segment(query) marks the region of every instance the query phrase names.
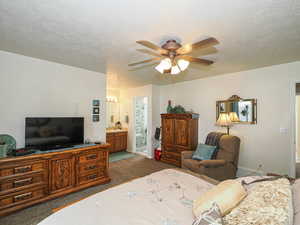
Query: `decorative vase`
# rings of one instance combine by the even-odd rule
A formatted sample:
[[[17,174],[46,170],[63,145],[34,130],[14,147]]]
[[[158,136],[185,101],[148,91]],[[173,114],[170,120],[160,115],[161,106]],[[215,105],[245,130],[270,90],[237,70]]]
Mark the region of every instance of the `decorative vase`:
[[[172,108],[171,104],[171,100],[168,101],[167,113],[172,113],[173,108]]]

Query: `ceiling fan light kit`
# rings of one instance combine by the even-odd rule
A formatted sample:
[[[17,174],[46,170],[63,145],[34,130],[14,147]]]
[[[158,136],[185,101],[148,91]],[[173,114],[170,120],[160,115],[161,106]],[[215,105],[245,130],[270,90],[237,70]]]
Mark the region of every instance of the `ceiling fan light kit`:
[[[164,44],[160,47],[148,41],[141,40],[136,42],[157,52],[148,51],[142,51],[145,53],[160,57],[157,57],[135,63],[129,64],[129,66],[135,66],[144,63],[155,61],[160,61],[160,63],[154,68],[158,71],[163,74],[170,74],[175,75],[187,69],[190,63],[190,62],[197,63],[205,65],[211,65],[214,61],[203,59],[197,58],[187,55],[195,49],[205,48],[213,46],[219,43],[216,39],[211,37],[193,44],[188,44],[183,46],[175,40],[169,40]]]

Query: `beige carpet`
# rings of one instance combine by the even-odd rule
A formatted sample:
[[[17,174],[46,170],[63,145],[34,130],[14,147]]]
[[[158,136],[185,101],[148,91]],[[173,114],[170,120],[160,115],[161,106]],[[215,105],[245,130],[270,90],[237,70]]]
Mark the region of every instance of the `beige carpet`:
[[[54,209],[65,205],[89,196],[91,195],[109,188],[115,185],[120,184],[126,182],[135,178],[141,177],[160,170],[168,168],[172,168],[173,166],[152,160],[145,158],[141,156],[136,156],[136,157],[118,161],[110,164],[109,174],[112,180],[109,184],[95,186],[78,192],[74,193],[43,203],[24,209],[9,215],[0,219],[0,225],[35,225],[48,216],[52,213],[52,209]]]

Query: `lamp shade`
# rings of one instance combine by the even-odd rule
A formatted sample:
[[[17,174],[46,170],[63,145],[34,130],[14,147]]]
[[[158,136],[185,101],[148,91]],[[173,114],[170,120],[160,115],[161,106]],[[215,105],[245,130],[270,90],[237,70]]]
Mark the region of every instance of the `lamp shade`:
[[[176,66],[172,66],[171,70],[171,74],[174,75],[175,75],[181,72],[180,67],[179,69],[178,65],[174,65]]]
[[[220,113],[219,117],[216,123],[218,126],[229,126],[233,123],[232,122],[230,119],[229,115],[226,113]]]
[[[179,59],[177,62],[178,66],[182,72],[183,71],[186,70],[189,65],[189,61],[183,60],[184,59]]]
[[[161,60],[160,64],[158,64],[155,68],[156,70],[163,74],[165,70],[167,70],[171,69],[172,65],[170,58],[166,58],[162,60]]]
[[[233,122],[240,122],[240,120],[236,112],[230,112],[229,115],[230,120]]]

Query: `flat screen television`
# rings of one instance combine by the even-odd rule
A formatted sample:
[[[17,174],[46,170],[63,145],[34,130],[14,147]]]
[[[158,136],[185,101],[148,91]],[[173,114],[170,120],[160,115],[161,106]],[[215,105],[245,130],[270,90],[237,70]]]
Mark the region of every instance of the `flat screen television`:
[[[84,143],[84,118],[80,117],[31,117],[29,118],[25,118],[25,147],[28,149],[32,149],[47,150],[63,148],[67,147],[71,147],[75,145]]]

